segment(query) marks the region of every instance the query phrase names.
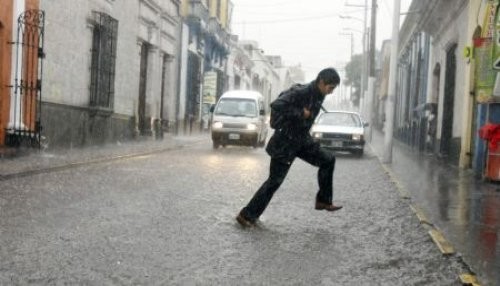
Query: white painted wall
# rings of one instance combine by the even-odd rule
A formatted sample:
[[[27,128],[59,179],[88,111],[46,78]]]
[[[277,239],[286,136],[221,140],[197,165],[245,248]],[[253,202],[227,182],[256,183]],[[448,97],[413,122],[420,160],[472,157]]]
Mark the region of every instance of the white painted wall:
[[[115,73],[115,85],[114,112],[121,115],[134,116],[138,105],[140,57],[140,41],[146,41],[153,45],[153,49],[149,56],[149,64],[147,90],[147,115],[158,118],[160,113],[161,69],[161,59],[162,53],[167,53],[175,57],[178,53],[178,47],[177,43],[179,20],[173,1],[145,0],[117,1],[111,0],[88,0],[56,1],[40,0],[40,8],[46,12],[45,48],[46,56],[44,63],[44,101],[79,107],[88,107],[89,103],[90,68],[92,35],[92,10],[106,13],[118,21],[117,51]],[[177,73],[174,60],[170,69],[175,71],[168,72],[166,102],[172,103],[176,98]],[[170,107],[169,115],[175,107]]]
[[[455,92],[453,112],[453,124],[452,137],[461,137],[463,134],[464,113],[463,115],[465,97],[468,96],[468,88],[463,84],[466,80],[466,61],[462,56],[462,52],[467,43],[467,32],[468,18],[468,9],[462,9],[447,26],[443,26],[438,36],[434,37],[431,47],[431,52],[432,58],[430,62],[432,68],[439,62],[441,66],[441,70],[439,91],[438,114],[437,138],[441,138],[441,133],[443,113],[444,90],[446,71],[446,52],[453,43],[457,43],[456,56],[457,62],[455,84]]]

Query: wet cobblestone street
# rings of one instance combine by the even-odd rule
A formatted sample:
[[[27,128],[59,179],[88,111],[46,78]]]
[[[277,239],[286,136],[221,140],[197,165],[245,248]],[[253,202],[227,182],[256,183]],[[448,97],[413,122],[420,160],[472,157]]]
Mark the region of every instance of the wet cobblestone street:
[[[442,255],[405,200],[400,195],[375,156],[368,150],[362,159],[343,154],[338,156],[334,180],[334,202],[344,205],[344,209],[333,213],[314,210],[314,197],[317,190],[316,169],[299,160],[295,161],[287,178],[262,217],[257,229],[242,229],[233,219],[268,175],[269,158],[262,149],[236,147],[212,150],[210,140],[192,146],[120,160],[86,165],[59,171],[0,181],[0,285],[23,285],[27,284],[152,285],[459,285],[458,275],[466,270],[459,259]]]

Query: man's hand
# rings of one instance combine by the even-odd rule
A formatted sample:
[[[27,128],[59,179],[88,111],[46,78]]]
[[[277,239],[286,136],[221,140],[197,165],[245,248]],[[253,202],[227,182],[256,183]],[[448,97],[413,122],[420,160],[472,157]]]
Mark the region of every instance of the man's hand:
[[[304,107],[303,112],[304,118],[307,119],[311,116],[311,111],[308,109]]]

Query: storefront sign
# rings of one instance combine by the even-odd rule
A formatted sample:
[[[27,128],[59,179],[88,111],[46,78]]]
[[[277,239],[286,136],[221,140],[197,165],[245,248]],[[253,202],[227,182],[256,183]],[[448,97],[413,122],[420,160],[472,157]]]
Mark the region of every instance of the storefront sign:
[[[494,34],[495,26],[495,17],[497,9],[498,4],[498,0],[489,0],[486,7],[485,15],[483,23],[483,29],[481,35],[482,38],[493,38]]]
[[[500,13],[498,13],[498,4],[496,7],[496,16],[494,28],[494,40],[493,61],[493,68],[496,70],[500,70]]]
[[[495,72],[492,68],[492,57],[493,41],[490,39],[477,39],[475,43],[475,60],[476,66],[475,70],[477,102],[484,103],[489,101],[491,97],[495,79]]]
[[[206,72],[204,73],[203,84],[203,103],[208,104],[215,104],[216,102],[217,79],[217,73],[213,71],[209,71],[211,72]]]
[[[487,4],[484,17],[483,26],[481,33],[481,37],[474,39],[475,71],[477,101],[480,103],[485,103],[490,101],[492,97],[494,82],[495,84],[496,69],[495,71],[496,58],[499,58],[499,70],[500,68],[500,49],[496,48],[497,44],[497,38],[496,27],[498,19],[497,16],[498,0],[490,0]]]

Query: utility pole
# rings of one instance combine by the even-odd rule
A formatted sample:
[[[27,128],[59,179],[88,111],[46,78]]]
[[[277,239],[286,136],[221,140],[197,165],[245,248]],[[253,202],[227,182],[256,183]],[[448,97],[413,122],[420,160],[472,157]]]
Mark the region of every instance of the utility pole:
[[[365,92],[367,76],[367,57],[366,53],[367,49],[367,36],[368,38],[367,29],[367,18],[368,4],[368,0],[365,0],[364,9],[364,14],[363,35],[362,43],[363,47],[363,54],[362,61],[363,59],[362,68],[361,86],[360,99],[360,109],[361,113],[364,113],[363,106],[365,103],[366,98],[365,97]]]
[[[375,94],[375,83],[376,79],[375,68],[376,37],[376,29],[377,7],[377,0],[372,0],[371,9],[371,21],[370,30],[369,55],[368,66],[369,74],[368,85],[368,89],[366,103],[366,113],[367,119],[370,123],[367,130],[367,140],[371,143],[372,137],[372,130],[374,122],[373,109],[373,105]]]
[[[371,77],[375,77],[375,62],[376,40],[376,36],[377,4],[377,0],[372,0],[371,13],[370,37],[369,58],[368,67],[369,65],[369,76]]]
[[[397,61],[398,54],[399,34],[400,6],[400,0],[394,0],[393,11],[393,22],[391,44],[391,51],[390,62],[388,98],[387,97],[386,110],[385,134],[384,141],[384,151],[382,161],[384,163],[392,163],[392,144],[395,107],[396,87]]]

